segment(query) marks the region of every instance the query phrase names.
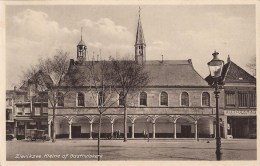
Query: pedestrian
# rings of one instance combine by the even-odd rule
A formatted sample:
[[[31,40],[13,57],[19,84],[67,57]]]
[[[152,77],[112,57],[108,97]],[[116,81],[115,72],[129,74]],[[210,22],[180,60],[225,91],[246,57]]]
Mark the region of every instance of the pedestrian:
[[[119,129],[118,132],[118,136],[120,140],[120,134],[121,134]]]
[[[116,140],[118,137],[118,133],[117,129],[115,133],[116,135]]]

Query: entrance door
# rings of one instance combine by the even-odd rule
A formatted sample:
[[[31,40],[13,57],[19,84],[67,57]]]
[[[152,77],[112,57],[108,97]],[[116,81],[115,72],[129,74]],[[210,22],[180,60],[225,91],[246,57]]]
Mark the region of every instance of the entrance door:
[[[72,138],[80,138],[81,134],[81,126],[72,126]]]
[[[181,125],[181,133],[182,137],[186,138],[190,137],[191,133],[191,126],[189,125]]]

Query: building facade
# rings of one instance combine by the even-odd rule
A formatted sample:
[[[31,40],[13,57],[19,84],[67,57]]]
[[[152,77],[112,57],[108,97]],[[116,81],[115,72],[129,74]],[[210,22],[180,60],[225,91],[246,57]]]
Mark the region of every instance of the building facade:
[[[129,98],[127,134],[129,138],[134,138],[143,137],[144,132],[149,133],[150,138],[214,138],[215,134],[215,100],[213,90],[208,84],[194,69],[191,60],[172,60],[150,61],[146,60],[146,46],[140,16],[139,17],[136,36],[135,49],[135,59],[136,63],[143,65],[145,70],[149,71],[150,81],[143,91],[131,94]],[[55,129],[57,138],[92,138],[97,137],[98,129],[98,117],[99,113],[96,106],[98,101],[98,97],[94,102],[88,85],[83,85],[75,86],[75,90],[70,92],[69,97],[64,97],[57,108],[55,122]],[[102,127],[101,136],[105,137],[117,131],[123,132],[123,109],[118,102],[105,112],[102,119]],[[75,68],[81,70],[88,70],[88,66],[89,62],[86,61],[86,52],[87,47],[85,43],[82,39],[77,46],[77,60],[71,60],[69,69]],[[227,137],[227,120],[224,114],[224,96],[220,98],[220,103],[222,137]],[[50,130],[52,122],[52,110],[49,109],[48,120]],[[119,98],[116,92],[114,98]],[[100,63],[96,60],[95,64]],[[224,94],[222,90],[221,94]],[[49,135],[51,134],[49,129]]]
[[[224,88],[225,100],[224,102],[225,106],[224,111],[224,115],[227,116],[227,120],[228,126],[227,125],[228,136],[232,138],[256,138],[257,129],[256,108],[256,79],[241,68],[228,58],[227,62],[224,67],[224,78],[225,84]]]

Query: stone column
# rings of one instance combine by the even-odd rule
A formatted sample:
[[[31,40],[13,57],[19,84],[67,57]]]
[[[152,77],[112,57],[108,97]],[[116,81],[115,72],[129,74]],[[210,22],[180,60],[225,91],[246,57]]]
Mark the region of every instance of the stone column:
[[[69,139],[72,139],[72,135],[71,126],[71,122],[69,122]]]
[[[134,139],[135,127],[133,122],[132,125],[132,139]]]
[[[112,121],[111,126],[111,135],[113,138],[114,125]]]
[[[51,137],[51,122],[49,122],[48,125],[48,133],[50,139]]]
[[[155,122],[152,123],[153,127],[153,138],[155,138]]]
[[[90,123],[90,135],[89,139],[93,139],[92,134],[93,132],[92,125],[94,123]]]
[[[177,129],[177,125],[175,120],[174,125],[174,139],[178,138],[177,137],[177,133],[176,135]]]
[[[198,130],[197,129],[197,121],[195,121],[195,139],[197,139]]]

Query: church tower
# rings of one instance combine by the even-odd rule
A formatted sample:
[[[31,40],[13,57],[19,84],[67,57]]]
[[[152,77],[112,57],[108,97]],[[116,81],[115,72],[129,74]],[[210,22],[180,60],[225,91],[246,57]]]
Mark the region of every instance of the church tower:
[[[82,39],[82,28],[81,31],[81,41],[78,43],[77,48],[77,61],[80,63],[82,63],[86,61],[86,55],[87,47],[85,43]]]
[[[146,61],[146,48],[145,50],[146,46],[143,32],[141,21],[140,14],[140,6],[139,9],[139,17],[138,21],[136,37],[135,48],[135,60],[138,64],[142,64],[143,65]]]

